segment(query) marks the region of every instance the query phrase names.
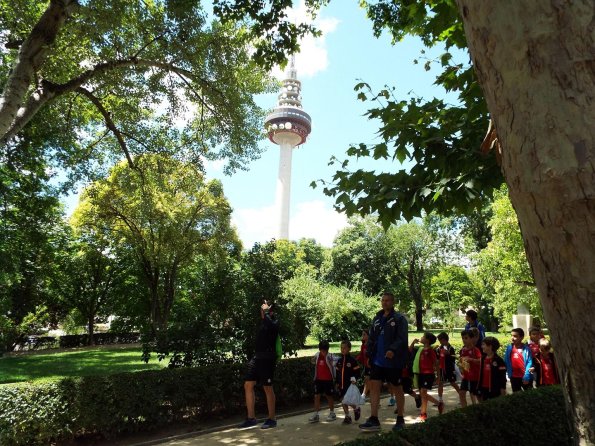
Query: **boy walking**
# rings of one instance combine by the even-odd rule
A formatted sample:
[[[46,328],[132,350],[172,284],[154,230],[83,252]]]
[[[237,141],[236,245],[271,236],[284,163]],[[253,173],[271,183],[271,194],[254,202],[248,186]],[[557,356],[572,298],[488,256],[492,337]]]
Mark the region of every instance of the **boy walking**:
[[[482,401],[485,401],[506,394],[506,367],[503,359],[497,354],[500,344],[496,338],[492,337],[486,337],[482,343],[483,355],[481,359],[480,367],[479,386],[479,393]]]
[[[348,339],[341,342],[341,356],[337,362],[336,367],[336,381],[338,386],[340,397],[343,398],[351,384],[353,378],[354,383],[358,375],[359,377],[360,367],[356,359],[350,355],[351,343]],[[345,415],[343,424],[352,424],[352,419],[349,413],[349,406],[343,403],[342,405]],[[358,406],[352,405],[354,412],[354,417],[357,422],[361,415],[361,410]]]
[[[330,411],[325,421],[332,421],[336,420],[336,415],[334,411],[334,397],[335,365],[333,355],[329,353],[329,342],[325,340],[319,342],[319,352],[316,353],[312,361],[315,365],[314,380],[314,404],[315,414],[310,417],[308,421],[314,423],[321,421],[319,416],[321,395],[325,394],[328,402]]]
[[[464,346],[460,351],[460,366],[463,378],[461,384],[459,395],[460,403],[462,407],[467,407],[466,393],[469,392],[472,405],[477,403],[478,384],[480,367],[481,352],[476,346],[476,340],[471,330],[462,330],[461,335]]]
[[[438,398],[439,402],[443,402],[443,390],[445,384],[450,383],[457,393],[459,393],[460,389],[456,381],[455,364],[455,357],[456,353],[454,348],[449,344],[449,335],[445,332],[441,332],[437,337],[440,344],[436,349],[439,362],[439,370],[438,391]]]
[[[436,341],[436,337],[433,333],[425,332],[421,339],[414,339],[409,347],[412,352],[416,344],[421,343],[422,347],[417,349],[413,367],[415,377],[421,396],[421,405],[419,421],[427,421],[427,409],[428,401],[438,405],[438,410],[441,415],[444,409],[444,403],[429,395],[428,391],[432,389],[436,376],[435,374],[438,370],[438,361],[436,352],[432,346]]]
[[[507,369],[507,373],[511,383],[512,392],[525,391],[532,388],[532,378],[530,369],[533,367],[531,350],[527,345],[523,343],[524,331],[522,328],[514,328],[511,332],[511,343],[507,347],[504,358]]]
[[[536,378],[536,387],[547,385],[551,385],[560,384],[560,379],[554,355],[551,351],[550,341],[544,338],[539,341],[540,351],[534,358],[534,363]]]

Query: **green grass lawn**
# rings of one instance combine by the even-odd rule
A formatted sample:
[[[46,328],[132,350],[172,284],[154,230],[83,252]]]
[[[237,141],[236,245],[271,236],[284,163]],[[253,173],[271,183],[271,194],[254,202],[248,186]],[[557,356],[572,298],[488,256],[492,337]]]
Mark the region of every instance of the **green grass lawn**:
[[[129,372],[164,368],[168,365],[168,359],[159,362],[154,354],[147,365],[141,359],[141,348],[137,346],[109,346],[79,349],[72,351],[54,351],[50,350],[33,353],[0,357],[0,384],[25,381],[48,380],[70,377],[94,375],[102,375],[123,372]],[[298,357],[313,356],[318,350],[318,342],[314,339],[308,338],[305,348],[298,351]],[[354,356],[360,352],[361,340],[352,340],[352,352]],[[340,353],[340,342],[330,342],[330,349],[331,353]],[[460,346],[460,335],[456,332],[451,335],[451,343],[456,346]],[[420,338],[423,333],[409,332],[409,342],[416,338]],[[503,334],[487,333],[487,335],[497,335],[503,343]],[[431,330],[437,334],[441,330]],[[506,340],[509,335],[504,335]]]
[[[167,361],[159,362],[154,355],[147,365],[141,359],[141,347],[120,346],[116,348],[107,348],[103,347],[89,348],[73,351],[52,352],[51,350],[37,353],[0,357],[0,384],[15,382],[37,380],[49,380],[67,377],[108,374],[122,372],[128,372],[162,368],[167,365]]]

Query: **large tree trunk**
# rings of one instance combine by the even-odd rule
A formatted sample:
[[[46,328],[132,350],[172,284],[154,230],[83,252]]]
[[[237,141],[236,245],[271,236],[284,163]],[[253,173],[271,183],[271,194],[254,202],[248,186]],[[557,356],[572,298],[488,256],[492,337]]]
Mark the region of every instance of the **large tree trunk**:
[[[457,0],[476,72],[485,95],[503,151],[502,168],[509,190],[511,201],[517,213],[527,253],[561,370],[568,412],[572,417],[576,431],[575,444],[595,444],[595,351],[591,343],[595,336],[595,207],[595,109],[594,0],[520,0],[496,1]]]

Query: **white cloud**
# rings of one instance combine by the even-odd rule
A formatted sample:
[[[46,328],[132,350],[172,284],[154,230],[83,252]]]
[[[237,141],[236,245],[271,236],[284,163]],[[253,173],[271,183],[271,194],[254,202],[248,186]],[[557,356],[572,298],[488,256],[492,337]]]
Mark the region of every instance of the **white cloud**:
[[[289,227],[290,239],[295,240],[302,238],[313,238],[324,246],[330,247],[338,232],[347,225],[347,219],[344,214],[340,214],[320,200],[306,202],[296,204],[295,215],[291,215]],[[258,208],[246,208],[234,210],[232,217],[233,223],[237,228],[245,249],[250,249],[255,242],[265,242],[277,237],[278,214],[274,205]]]
[[[328,68],[328,52],[326,46],[326,35],[335,31],[339,23],[338,19],[333,17],[325,18],[318,16],[313,20],[307,13],[304,0],[301,0],[298,7],[288,9],[288,19],[296,23],[311,23],[323,33],[318,39],[311,36],[307,36],[300,40],[300,53],[296,54],[296,67],[298,74],[298,78],[312,77],[319,72],[324,71]],[[279,67],[275,67],[273,71],[273,75],[281,80],[285,78],[284,72]]]

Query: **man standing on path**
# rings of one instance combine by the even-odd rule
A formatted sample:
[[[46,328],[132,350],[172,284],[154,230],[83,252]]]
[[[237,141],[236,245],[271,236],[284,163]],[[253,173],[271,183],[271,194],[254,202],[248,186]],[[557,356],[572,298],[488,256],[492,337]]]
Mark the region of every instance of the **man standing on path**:
[[[244,384],[246,406],[247,410],[247,418],[238,428],[248,428],[256,425],[257,421],[255,417],[255,397],[254,388],[257,382],[263,385],[267,401],[268,417],[261,427],[263,429],[273,428],[277,426],[275,411],[275,394],[272,386],[274,371],[276,363],[276,341],[279,331],[279,323],[272,310],[272,306],[265,300],[261,307],[261,323],[256,338],[256,353],[250,362],[249,362]]]
[[[397,404],[397,419],[393,430],[401,430],[404,425],[404,394],[401,381],[402,369],[406,366],[408,342],[408,323],[404,316],[394,310],[394,297],[392,293],[385,292],[381,299],[382,310],[377,313],[372,322],[369,332],[367,350],[371,365],[371,372],[369,381],[371,409],[371,415],[365,423],[359,425],[360,429],[367,431],[376,431],[380,429],[380,423],[378,419],[381,386],[383,382],[388,382],[390,392],[396,396]]]

